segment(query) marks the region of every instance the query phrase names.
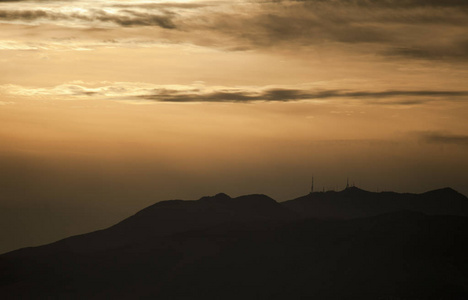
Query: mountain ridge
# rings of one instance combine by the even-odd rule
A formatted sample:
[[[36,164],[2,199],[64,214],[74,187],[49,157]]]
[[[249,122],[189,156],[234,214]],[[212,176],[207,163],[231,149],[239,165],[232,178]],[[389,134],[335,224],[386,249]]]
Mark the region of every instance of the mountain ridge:
[[[280,202],[293,211],[301,214],[305,217],[326,218],[352,218],[368,216],[401,210],[409,210],[422,212],[431,215],[455,215],[468,216],[468,198],[462,194],[450,188],[442,188],[418,194],[414,193],[378,192],[371,192],[355,187],[350,187],[341,191],[315,192],[291,200]]]
[[[433,215],[445,215],[468,216],[468,198],[449,187],[432,190],[422,193],[371,192],[353,186],[340,191],[315,192],[290,200],[279,202],[264,194],[254,194],[238,196],[233,198],[223,192],[210,196],[203,196],[196,200],[183,200],[177,199],[160,201],[145,208],[107,228],[65,238],[39,247],[66,242],[69,247],[74,247],[76,238],[85,238],[90,240],[88,246],[84,247],[80,246],[76,251],[88,252],[98,250],[92,246],[106,235],[109,239],[107,246],[115,247],[150,237],[160,237],[185,231],[189,229],[194,230],[201,229],[225,223],[279,221],[291,221],[309,218],[328,219],[350,219],[377,215],[399,211],[410,211]],[[456,197],[457,206],[435,211],[439,207],[433,203],[424,203],[425,198],[445,205],[444,196]],[[403,205],[405,201],[413,201],[415,197],[422,197],[417,204]],[[382,198],[385,202],[383,208],[378,209],[374,208]],[[128,231],[122,234],[122,228],[129,228],[133,232],[136,226],[138,230],[135,234]],[[21,249],[33,249],[38,247],[27,247]],[[210,214],[210,218],[206,218],[205,213]],[[427,204],[433,207],[426,208]]]
[[[441,189],[429,194],[390,194],[374,193],[352,188],[341,192],[312,193],[281,204],[266,195],[256,194],[232,198],[226,194],[220,193],[195,200],[171,200],[156,203],[106,229],[64,239],[51,244],[32,248],[24,248],[0,255],[0,294],[6,299],[96,299],[109,298],[124,299],[147,298],[178,299],[281,299],[288,298],[345,299],[437,299],[464,299],[468,297],[468,241],[468,215],[432,215],[419,211],[384,205],[389,201],[415,201],[417,205],[437,204],[435,208],[468,199],[449,190]],[[340,218],[316,218],[307,216],[316,212],[316,201],[328,202],[335,213],[351,212]],[[296,205],[305,202],[313,205],[299,210]],[[379,204],[383,203],[383,209],[376,209],[368,203]],[[357,211],[360,217],[351,217]]]

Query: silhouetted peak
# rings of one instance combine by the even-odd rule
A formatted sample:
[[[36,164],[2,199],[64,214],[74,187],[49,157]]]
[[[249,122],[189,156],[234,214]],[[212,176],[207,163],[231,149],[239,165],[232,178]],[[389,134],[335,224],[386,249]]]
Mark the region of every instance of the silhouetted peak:
[[[199,201],[206,202],[206,201],[210,202],[214,201],[218,202],[219,201],[225,201],[233,199],[228,195],[224,193],[219,193],[213,196],[205,196],[199,199]]]
[[[455,190],[449,187],[443,187],[445,188],[441,188],[429,191],[427,193],[435,192],[436,193],[458,193]]]
[[[449,187],[444,187],[446,188],[443,188],[426,192],[421,195],[423,195],[431,197],[445,197],[463,199],[461,198],[468,200],[468,199],[465,195],[461,194],[453,189]]]
[[[219,193],[214,196],[214,197],[218,199],[230,199],[232,198],[228,195],[224,193]]]
[[[356,194],[369,193],[368,191],[361,189],[355,186],[351,186],[346,188],[342,191],[340,192],[351,194]]]

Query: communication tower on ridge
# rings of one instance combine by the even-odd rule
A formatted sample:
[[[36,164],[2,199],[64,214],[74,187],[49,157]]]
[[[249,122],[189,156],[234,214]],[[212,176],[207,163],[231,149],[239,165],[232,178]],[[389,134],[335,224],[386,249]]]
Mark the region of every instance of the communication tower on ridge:
[[[314,178],[312,175],[311,186],[310,194],[312,194],[314,190]]]

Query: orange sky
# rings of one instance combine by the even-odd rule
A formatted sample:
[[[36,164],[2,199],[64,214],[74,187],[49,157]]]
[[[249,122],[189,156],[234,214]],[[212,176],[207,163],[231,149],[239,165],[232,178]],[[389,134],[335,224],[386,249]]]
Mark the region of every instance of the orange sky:
[[[278,200],[286,200],[308,192],[311,174],[320,189],[342,189],[348,177],[364,189],[418,192],[449,186],[467,195],[468,104],[468,46],[468,5],[463,1],[429,2],[420,0],[396,1],[276,1],[78,1],[0,1],[0,177],[0,218],[3,231],[0,252],[52,241],[59,238],[108,226],[156,201],[176,198],[193,199],[223,191],[234,196],[249,193],[265,193]]]

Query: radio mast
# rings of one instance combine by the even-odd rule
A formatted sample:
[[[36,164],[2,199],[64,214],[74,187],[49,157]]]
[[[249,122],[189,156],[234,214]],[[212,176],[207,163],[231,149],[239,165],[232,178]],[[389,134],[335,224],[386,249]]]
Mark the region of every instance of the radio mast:
[[[312,194],[314,190],[314,178],[312,175],[311,186],[310,194]]]

